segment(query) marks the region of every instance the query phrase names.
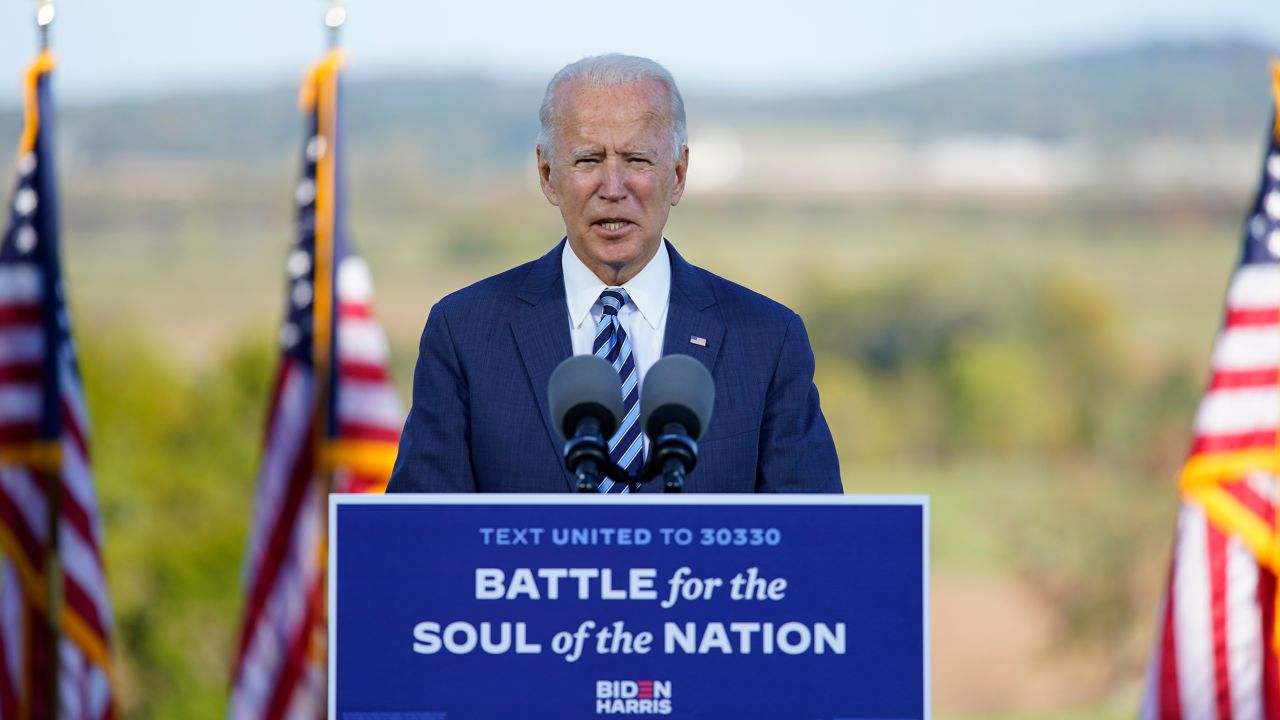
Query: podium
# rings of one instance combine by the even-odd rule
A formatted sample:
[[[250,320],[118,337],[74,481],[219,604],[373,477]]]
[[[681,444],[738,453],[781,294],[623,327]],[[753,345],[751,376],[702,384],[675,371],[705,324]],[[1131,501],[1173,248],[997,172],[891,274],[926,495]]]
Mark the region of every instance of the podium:
[[[901,720],[930,718],[928,499],[918,496],[678,495],[333,495],[329,506],[329,717],[335,720],[468,720],[626,717]]]

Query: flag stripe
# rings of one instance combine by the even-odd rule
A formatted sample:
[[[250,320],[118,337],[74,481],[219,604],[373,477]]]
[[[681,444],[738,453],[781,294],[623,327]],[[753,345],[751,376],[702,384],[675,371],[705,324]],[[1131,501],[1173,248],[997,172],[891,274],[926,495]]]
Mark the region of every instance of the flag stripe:
[[[1256,370],[1228,371],[1222,371],[1214,373],[1209,386],[1209,391],[1245,388],[1274,387],[1280,380],[1280,372],[1275,368],[1265,368]]]
[[[1257,516],[1259,520],[1265,523],[1274,531],[1276,520],[1273,505],[1264,498],[1252,487],[1246,482],[1238,481],[1221,484],[1222,489],[1248,510]]]
[[[285,559],[290,532],[294,525],[313,469],[311,436],[307,433],[292,472],[288,478],[288,485],[279,514],[271,525],[267,535],[269,539],[261,563],[250,587],[249,598],[246,610],[246,621],[239,645],[238,657],[243,658],[252,632],[256,625],[276,577]]]
[[[1201,403],[1195,419],[1195,431],[1199,435],[1233,434],[1273,429],[1280,425],[1280,392],[1275,388],[1249,388],[1220,391],[1206,394]]]
[[[1274,574],[1266,569],[1260,569],[1258,576],[1258,584],[1255,598],[1261,613],[1261,634],[1259,641],[1263,649],[1262,674],[1263,717],[1274,718],[1280,711],[1280,670],[1275,643],[1269,640],[1275,638],[1276,583]]]
[[[1239,538],[1224,535],[1225,545],[1225,574],[1228,582],[1224,599],[1226,636],[1226,665],[1223,669],[1230,687],[1229,706],[1233,718],[1262,718],[1262,665],[1265,649],[1261,633],[1261,613],[1256,601],[1258,581],[1258,567],[1252,553],[1244,547]]]
[[[1259,308],[1249,307],[1232,308],[1228,309],[1224,324],[1228,328],[1251,326],[1274,326],[1280,323],[1280,306]]]
[[[18,682],[22,675],[23,615],[22,599],[20,593],[0,591],[0,717],[9,718],[17,718],[19,713]],[[12,564],[0,558],[0,588],[17,588],[20,580]]]
[[[42,415],[43,392],[38,384],[12,384],[0,385],[0,424],[13,424],[26,422],[37,423]]]
[[[65,453],[63,463],[69,466],[63,475],[69,480],[63,483],[61,497],[63,520],[89,541],[97,535],[99,530],[96,518],[96,509],[91,506],[86,507],[86,503],[92,502],[92,497],[81,497],[78,493],[84,491],[76,486],[89,480],[87,469],[80,458],[71,453]],[[79,476],[79,480],[73,481],[69,479],[73,475]]]
[[[315,549],[322,533],[320,510],[323,498],[319,495],[317,486],[312,483],[302,504],[303,510],[290,529],[289,556],[274,579],[266,603],[254,628],[236,685],[237,695],[233,699],[233,717],[257,720],[264,714],[270,697],[278,686],[286,659],[285,652],[290,645],[288,639],[298,630],[307,610],[307,590],[323,570],[314,560],[317,556]]]
[[[286,361],[279,374],[277,382],[279,401],[269,413],[272,420],[267,432],[258,485],[258,497],[255,504],[254,533],[251,537],[248,556],[248,577],[258,575],[267,542],[272,536],[267,530],[277,524],[281,506],[291,487],[289,480],[297,474],[297,464],[311,433],[313,413],[313,384],[308,370],[298,367],[291,361]]]
[[[43,301],[43,282],[39,265],[29,262],[12,262],[0,266],[0,306],[23,306],[40,305]]]
[[[350,362],[368,365],[385,364],[389,358],[389,350],[384,332],[376,322],[355,318],[342,318],[339,324],[338,333],[339,348],[337,357],[342,362]]]
[[[344,410],[342,420],[353,424],[394,426],[402,420],[400,398],[394,389],[385,383],[372,383],[347,379],[339,385],[337,401]]]
[[[1194,439],[1191,454],[1217,453],[1254,448],[1268,449],[1274,447],[1277,441],[1277,432],[1273,429],[1241,432],[1237,433],[1227,433],[1199,436]]]
[[[4,384],[13,383],[26,384],[39,382],[42,375],[42,368],[37,364],[9,364],[0,366],[0,383]]]
[[[1215,369],[1226,371],[1247,371],[1275,369],[1280,366],[1280,328],[1270,327],[1266,328],[1242,328],[1226,331],[1221,334],[1213,352],[1212,362]]]
[[[76,496],[87,499],[94,497],[92,482],[89,480],[88,465],[90,454],[86,432],[88,426],[81,421],[73,403],[69,401],[70,399],[64,392],[60,406],[63,435],[61,439],[64,445],[70,444],[73,451],[83,462],[85,482],[80,485]]]
[[[1239,268],[1228,289],[1227,306],[1233,308],[1254,308],[1263,309],[1280,307],[1280,266],[1272,264],[1245,264]]]
[[[366,320],[373,319],[371,309],[366,300],[357,301],[340,301],[338,311],[340,317],[355,319],[362,319]],[[340,287],[340,293],[343,288]]]
[[[104,619],[108,614],[103,597],[91,593],[87,590],[103,585],[101,568],[98,559],[93,554],[89,546],[64,524],[62,540],[63,547],[64,591],[69,601],[75,595],[81,602],[70,606],[81,615],[95,635],[102,637],[106,634]]]
[[[307,595],[307,611],[302,622],[297,625],[297,631],[289,644],[286,656],[287,660],[263,720],[279,720],[285,717],[291,700],[303,671],[306,659],[306,652],[318,614],[323,586],[318,582]]]
[[[1159,716],[1168,720],[1181,720],[1181,709],[1176,646],[1176,601],[1175,582],[1178,571],[1177,562],[1171,562],[1164,622],[1160,640],[1159,707]],[[1153,719],[1158,716],[1152,714]]]
[[[345,439],[374,441],[385,442],[391,444],[399,443],[400,429],[398,425],[394,427],[383,425],[370,425],[353,422],[340,422],[338,429],[340,436]]]
[[[1206,526],[1206,547],[1208,559],[1214,680],[1214,698],[1218,717],[1225,720],[1233,717],[1232,713],[1230,691],[1231,679],[1227,659],[1227,627],[1230,619],[1227,612],[1226,597],[1228,583],[1226,561],[1226,537],[1214,527]]]
[[[0,364],[39,364],[44,360],[45,340],[42,329],[36,328],[18,327],[20,328],[0,328]]]
[[[8,466],[0,466],[0,522],[19,544],[28,563],[36,567],[43,566],[43,544],[40,539],[46,535],[45,503],[40,489],[34,486],[34,478],[27,470]]]
[[[64,601],[66,605],[63,611],[70,610],[84,623],[94,636],[101,638],[105,637],[105,628],[99,618],[98,613],[94,600],[81,588],[80,584],[68,578],[64,585]]]
[[[38,326],[41,321],[42,309],[39,304],[31,304],[21,305],[16,304],[12,305],[0,305],[0,327],[13,326]]]
[[[386,383],[389,379],[387,369],[385,365],[372,364],[344,361],[339,364],[339,373],[344,379]]]
[[[14,424],[0,424],[0,445],[20,447],[35,442],[39,439],[39,427],[32,423],[16,423]]]
[[[1177,555],[1179,566],[1175,581],[1175,606],[1178,631],[1176,650],[1179,679],[1180,703],[1186,716],[1199,720],[1215,720],[1217,716],[1213,653],[1213,633],[1211,628],[1210,585],[1212,578],[1208,571],[1207,544],[1207,523],[1199,509],[1185,508],[1180,526]]]

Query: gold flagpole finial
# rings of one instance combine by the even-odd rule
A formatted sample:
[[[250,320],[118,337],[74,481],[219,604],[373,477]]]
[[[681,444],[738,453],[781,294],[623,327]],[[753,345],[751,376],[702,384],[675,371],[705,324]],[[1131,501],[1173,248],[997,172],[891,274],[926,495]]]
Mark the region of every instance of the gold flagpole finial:
[[[1272,59],[1270,65],[1274,106],[1275,110],[1275,121],[1273,129],[1273,138],[1280,141],[1280,57]],[[1280,634],[1280,625],[1277,629],[1278,636]]]
[[[345,24],[346,18],[346,10],[341,1],[342,0],[327,0],[328,7],[325,13],[324,22],[328,30],[328,44],[330,50],[336,50],[339,46],[340,36],[340,29]]]
[[[49,40],[49,29],[55,17],[55,7],[52,0],[37,0],[36,21],[40,34],[40,49],[42,52],[48,50]]]

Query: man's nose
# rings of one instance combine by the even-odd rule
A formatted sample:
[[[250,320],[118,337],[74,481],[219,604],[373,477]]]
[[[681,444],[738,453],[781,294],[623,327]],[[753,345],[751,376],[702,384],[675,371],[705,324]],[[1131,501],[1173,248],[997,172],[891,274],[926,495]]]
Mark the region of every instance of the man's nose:
[[[607,159],[601,166],[602,177],[598,193],[601,198],[607,200],[619,200],[625,198],[627,193],[625,183],[625,169],[620,162]]]

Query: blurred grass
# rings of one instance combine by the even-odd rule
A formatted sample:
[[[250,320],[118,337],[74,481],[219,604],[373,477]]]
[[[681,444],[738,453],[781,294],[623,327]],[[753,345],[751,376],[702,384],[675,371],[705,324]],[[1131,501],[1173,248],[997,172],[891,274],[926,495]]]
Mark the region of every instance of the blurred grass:
[[[1095,706],[1088,706],[1065,710],[1055,710],[1040,712],[1033,712],[961,715],[954,716],[956,720],[1131,720],[1136,714],[1135,707],[1128,703],[1106,703]]]

